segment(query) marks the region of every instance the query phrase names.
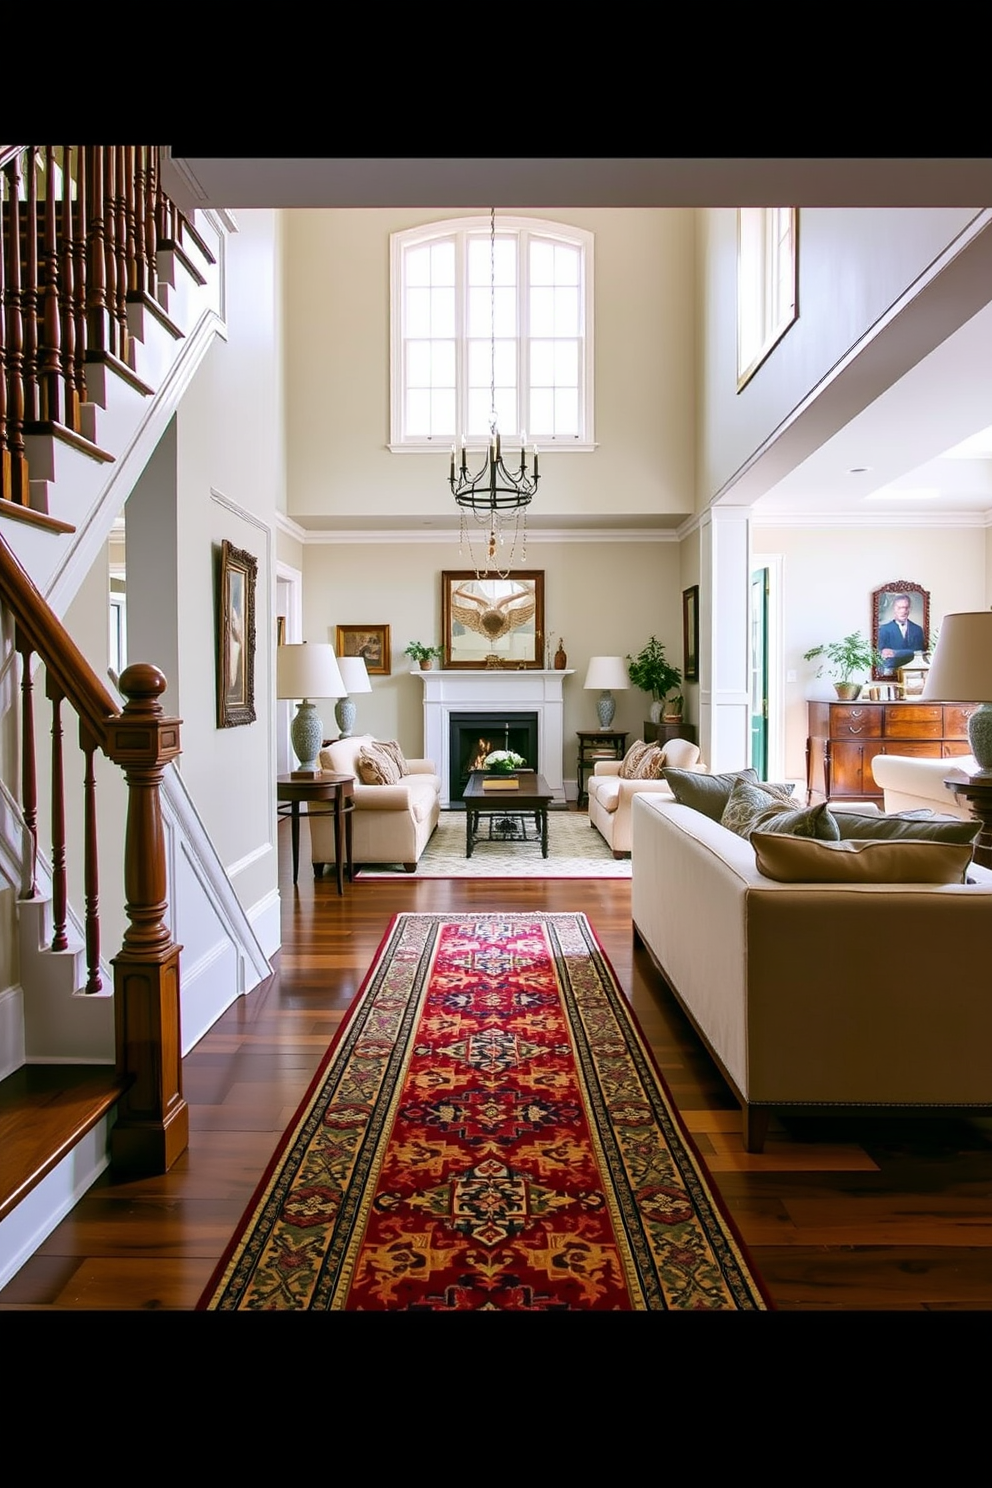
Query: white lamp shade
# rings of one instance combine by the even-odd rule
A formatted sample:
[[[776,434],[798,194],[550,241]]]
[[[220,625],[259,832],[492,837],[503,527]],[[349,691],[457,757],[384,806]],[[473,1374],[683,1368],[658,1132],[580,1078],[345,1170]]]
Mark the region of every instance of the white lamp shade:
[[[362,693],[370,693],[372,689],[365,661],[363,657],[342,657],[337,660],[338,668],[346,690],[346,694],[350,696]]]
[[[992,702],[992,611],[946,614],[941,623],[937,647],[933,655],[922,696],[943,701],[985,703]]]
[[[339,698],[348,694],[333,647],[328,643],[295,643],[276,647],[277,669],[277,697],[285,699]]]
[[[584,689],[619,690],[630,688],[630,680],[624,660],[621,656],[593,656],[589,661],[584,685]]]

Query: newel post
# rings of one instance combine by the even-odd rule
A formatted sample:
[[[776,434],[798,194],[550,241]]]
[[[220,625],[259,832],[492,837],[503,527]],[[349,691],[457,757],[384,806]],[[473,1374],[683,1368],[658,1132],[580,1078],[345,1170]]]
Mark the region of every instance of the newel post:
[[[111,1133],[111,1158],[114,1166],[132,1171],[165,1172],[188,1146],[188,1109],[182,1094],[180,1017],[180,952],[165,922],[167,878],[165,844],[161,814],[160,787],[165,765],[180,752],[180,720],[164,717],[159,698],[168,684],[156,667],[138,663],[124,670],[119,687],[128,700],[121,714],[109,726],[106,751],[124,770],[129,793],[125,845],[125,908],[129,921],[120,953],[113,958],[117,1071],[131,1081],[119,1104],[117,1121]]]

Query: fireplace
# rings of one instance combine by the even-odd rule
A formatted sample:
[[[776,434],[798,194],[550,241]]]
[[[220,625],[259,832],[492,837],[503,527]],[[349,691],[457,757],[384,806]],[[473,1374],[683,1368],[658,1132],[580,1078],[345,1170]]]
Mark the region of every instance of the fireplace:
[[[449,718],[449,804],[453,807],[462,807],[464,788],[473,769],[482,769],[485,756],[495,750],[511,750],[522,756],[529,768],[540,770],[537,712],[488,711],[482,712],[450,712]]]

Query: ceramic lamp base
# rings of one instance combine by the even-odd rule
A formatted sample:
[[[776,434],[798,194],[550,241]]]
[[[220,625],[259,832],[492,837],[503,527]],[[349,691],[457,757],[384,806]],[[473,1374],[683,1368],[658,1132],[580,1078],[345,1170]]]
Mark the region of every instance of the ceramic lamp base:
[[[340,737],[348,737],[352,735],[357,711],[356,705],[350,697],[343,697],[336,703],[334,712],[339,731]]]
[[[968,730],[972,753],[982,771],[992,771],[992,705],[983,702],[969,718]]]
[[[597,702],[597,711],[600,727],[608,730],[612,725],[615,712],[615,700],[611,691],[603,690]]]
[[[290,731],[292,747],[300,762],[299,771],[293,773],[299,775],[320,774],[320,766],[318,757],[323,737],[323,726],[314,704],[305,699],[299,705],[297,713],[292,721]]]

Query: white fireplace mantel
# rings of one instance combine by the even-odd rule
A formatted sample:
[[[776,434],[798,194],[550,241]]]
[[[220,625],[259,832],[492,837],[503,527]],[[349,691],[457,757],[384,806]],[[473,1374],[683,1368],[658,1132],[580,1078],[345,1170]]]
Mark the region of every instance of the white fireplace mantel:
[[[424,755],[435,761],[442,784],[441,802],[443,809],[450,806],[449,720],[451,714],[465,711],[484,712],[516,711],[537,713],[539,768],[558,802],[565,803],[563,775],[563,681],[574,674],[574,669],[554,670],[512,670],[508,669],[440,670],[412,670],[424,683]]]

